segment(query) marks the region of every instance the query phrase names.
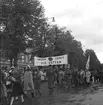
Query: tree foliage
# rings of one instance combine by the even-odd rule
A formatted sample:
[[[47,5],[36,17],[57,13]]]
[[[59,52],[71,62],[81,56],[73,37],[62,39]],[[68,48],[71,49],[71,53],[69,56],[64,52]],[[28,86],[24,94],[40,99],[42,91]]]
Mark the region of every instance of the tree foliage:
[[[44,56],[42,57],[53,56],[57,56],[65,54],[68,54],[68,61],[71,65],[71,68],[75,66],[80,69],[85,69],[86,63],[89,53],[91,53],[91,58],[90,65],[91,69],[96,69],[98,68],[100,63],[94,51],[92,50],[87,49],[84,53],[81,42],[76,40],[73,36],[70,31],[65,28],[58,27],[57,25],[53,26],[48,26],[50,25],[45,24],[45,28],[44,33],[40,33],[42,34],[40,39],[36,38],[36,42],[38,42],[38,43],[34,45],[36,45],[35,50],[37,49],[37,56],[41,57]],[[48,46],[45,46],[46,45]]]
[[[34,36],[36,37],[38,34],[39,32],[40,34],[41,24],[45,21],[44,16],[44,9],[42,5],[41,5],[39,1],[25,0],[1,0],[0,8],[0,12],[1,16],[0,15],[1,20],[0,20],[2,22],[6,25],[6,28],[4,32],[0,36],[2,42],[2,46],[1,47],[5,53],[5,57],[9,58],[10,59],[14,58],[14,61],[18,61],[17,60],[18,54],[25,51],[25,49],[31,45],[29,40],[30,38],[35,39]],[[5,17],[6,20],[2,21]],[[16,64],[17,66],[17,63],[15,62]]]
[[[90,67],[93,71],[93,69],[98,69],[98,68],[100,65],[100,63],[94,51],[90,49],[87,49],[85,52],[83,51],[81,42],[76,40],[71,33],[72,32],[65,27],[60,27],[56,25],[52,25],[48,24],[47,20],[44,15],[44,9],[43,7],[38,0],[35,1],[31,0],[1,0],[0,5],[0,22],[4,23],[6,26],[6,28],[3,33],[0,33],[1,45],[0,43],[1,52],[2,50],[1,56],[5,58],[9,58],[12,62],[12,59],[14,59],[15,67],[17,64],[17,60],[18,56],[21,52],[25,52],[26,48],[28,48],[32,49],[32,56],[46,57],[49,56],[57,56],[65,54],[68,54],[68,61],[71,65],[71,69],[74,66],[78,67],[80,70],[81,68],[85,69],[86,62],[89,54],[91,55],[90,63]]]

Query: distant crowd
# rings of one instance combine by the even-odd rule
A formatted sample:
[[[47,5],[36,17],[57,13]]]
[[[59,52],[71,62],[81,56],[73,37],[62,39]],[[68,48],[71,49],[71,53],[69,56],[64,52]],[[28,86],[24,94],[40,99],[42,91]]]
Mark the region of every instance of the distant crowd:
[[[41,85],[43,82],[47,82],[48,84],[49,95],[53,95],[52,94],[54,90],[54,87],[58,86],[60,88],[65,88],[69,90],[76,87],[83,87],[88,86],[92,83],[96,83],[101,82],[103,81],[103,73],[98,70],[90,71],[86,69],[87,70],[80,69],[79,71],[75,66],[72,70],[67,67],[62,66],[48,66],[47,68],[39,67],[31,68],[29,65],[23,69],[19,69],[14,67],[9,68],[1,68],[0,72],[0,84],[1,88],[0,105],[3,105],[3,100],[5,100],[9,105],[13,105],[14,101],[18,99],[19,95],[21,98],[21,102],[23,103],[26,97],[27,99],[28,97],[28,92],[30,92],[32,97],[33,98],[34,98],[38,95],[42,96],[41,88],[40,90]]]

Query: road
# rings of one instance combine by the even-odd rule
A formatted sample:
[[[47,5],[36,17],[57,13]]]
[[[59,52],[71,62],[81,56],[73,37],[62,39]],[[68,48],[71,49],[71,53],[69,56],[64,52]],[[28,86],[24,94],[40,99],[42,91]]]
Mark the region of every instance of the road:
[[[101,84],[94,84],[90,86],[83,89],[82,88],[78,88],[74,89],[71,91],[69,91],[62,89],[55,88],[55,90],[53,94],[54,95],[49,96],[48,94],[48,90],[47,83],[43,83],[41,88],[42,94],[42,96],[36,95],[38,96],[34,99],[33,100],[29,94],[29,98],[25,99],[25,100],[24,104],[21,104],[19,99],[19,101],[15,101],[14,105],[103,105],[103,85]]]

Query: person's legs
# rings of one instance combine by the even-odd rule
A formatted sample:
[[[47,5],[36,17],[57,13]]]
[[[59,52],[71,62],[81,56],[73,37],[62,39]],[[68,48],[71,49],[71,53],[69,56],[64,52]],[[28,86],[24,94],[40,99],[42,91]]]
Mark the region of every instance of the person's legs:
[[[31,86],[31,93],[33,99],[35,96],[35,92],[34,83],[32,81]]]
[[[22,104],[24,102],[24,98],[22,94],[21,96],[21,98]]]
[[[32,98],[34,98],[34,92],[31,92]]]
[[[14,99],[14,97],[12,97],[11,100],[10,105],[13,105]]]
[[[41,92],[39,87],[38,89],[37,89],[40,96],[41,96]]]
[[[14,99],[18,100],[18,96]]]
[[[51,88],[49,88],[49,95],[52,95],[53,89]]]
[[[24,97],[27,98],[28,98],[28,94],[27,96],[28,92],[29,91],[24,91]]]
[[[32,88],[31,93],[32,98],[36,97],[35,96],[35,90],[33,89]]]

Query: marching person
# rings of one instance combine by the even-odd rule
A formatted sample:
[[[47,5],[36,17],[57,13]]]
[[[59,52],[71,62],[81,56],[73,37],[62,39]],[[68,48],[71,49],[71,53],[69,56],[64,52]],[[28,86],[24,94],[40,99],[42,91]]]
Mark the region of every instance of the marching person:
[[[86,82],[89,86],[90,82],[91,73],[87,68],[86,70],[85,74],[86,78]]]
[[[14,99],[15,97],[16,99],[19,95],[21,97],[21,101],[23,104],[24,100],[23,96],[24,92],[23,94],[23,88],[21,84],[21,77],[19,73],[17,73],[19,72],[15,70],[11,75],[12,75],[11,78],[11,79],[13,83],[11,96],[11,100],[10,105],[13,105]]]
[[[41,77],[41,82],[45,81],[44,80],[44,74],[42,68],[38,68],[39,70],[39,74],[41,75],[40,79]]]
[[[60,68],[59,75],[59,83],[60,87],[63,87],[64,73],[63,70],[61,69],[63,68]]]
[[[55,77],[55,82],[58,86],[59,84],[59,70],[57,66],[54,67]]]
[[[5,99],[8,105],[7,91],[7,89],[5,84],[6,80],[5,82],[6,76],[4,72],[0,70],[0,87],[1,85],[0,94],[0,104],[4,105],[3,104],[3,99],[5,103]]]
[[[84,85],[85,83],[85,73],[83,69],[81,69],[80,72],[80,85]]]
[[[46,75],[46,70],[44,70],[44,81],[46,81],[47,80]]]
[[[47,71],[48,84],[49,91],[49,95],[52,95],[54,86],[55,77],[55,73],[51,65],[50,65]]]
[[[41,77],[40,72],[37,68],[34,72],[33,79],[34,81],[35,93],[36,96],[37,91],[41,97],[40,85],[41,83]]]
[[[34,98],[34,87],[33,78],[30,66],[27,66],[26,70],[24,74],[24,90],[26,97],[29,90],[30,91],[31,91],[32,98]]]
[[[78,70],[75,66],[72,73],[72,76],[73,84],[76,88],[78,85]]]
[[[72,83],[72,72],[68,67],[65,72],[65,79],[68,89],[71,89],[72,85],[71,87]]]

